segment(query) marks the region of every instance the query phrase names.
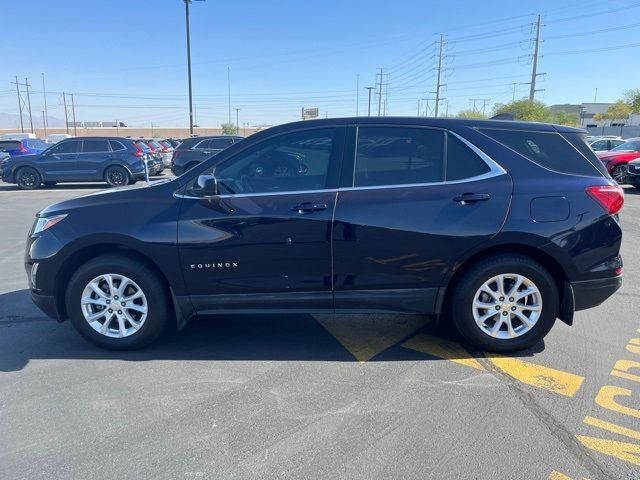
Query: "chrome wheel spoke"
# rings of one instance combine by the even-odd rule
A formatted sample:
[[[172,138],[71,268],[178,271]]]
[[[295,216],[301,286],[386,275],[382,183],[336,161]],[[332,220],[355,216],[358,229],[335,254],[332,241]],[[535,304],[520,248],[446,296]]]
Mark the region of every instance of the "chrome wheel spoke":
[[[134,304],[129,304],[125,307],[123,307],[127,310],[132,310],[141,313],[145,313],[148,311],[147,310],[146,306]]]
[[[516,310],[514,313],[519,319],[526,327],[530,328],[535,324],[529,320],[529,319],[523,312]]]
[[[516,293],[522,284],[524,280],[524,276],[518,275],[517,274],[515,282],[513,286],[508,293],[508,296],[511,297]]]
[[[110,298],[99,286],[97,282],[93,281],[88,285],[93,292],[100,297],[105,299]]]
[[[143,297],[143,294],[141,290],[139,290],[134,293],[134,294],[122,298],[122,301],[129,302],[139,298]]]
[[[106,335],[109,330],[109,327],[111,322],[115,315],[112,314],[106,317],[105,316],[105,320],[100,329],[100,333],[104,335]]]
[[[125,337],[126,333],[125,320],[122,315],[118,315],[117,318],[118,325],[119,331],[119,336],[121,337]]]
[[[106,298],[104,297],[93,298],[89,296],[84,296],[81,301],[82,305],[86,305],[89,304],[93,305],[107,307]]]

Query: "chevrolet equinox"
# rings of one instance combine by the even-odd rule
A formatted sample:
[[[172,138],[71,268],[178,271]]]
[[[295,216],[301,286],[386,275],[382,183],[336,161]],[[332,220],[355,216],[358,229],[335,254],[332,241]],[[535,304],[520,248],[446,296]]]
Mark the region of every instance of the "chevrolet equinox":
[[[482,121],[430,118],[346,118],[298,122],[264,130],[218,153],[177,178],[99,192],[54,204],[39,212],[27,241],[25,264],[33,300],[47,315],[61,321],[68,318],[82,336],[102,347],[120,349],[141,347],[155,340],[172,321],[180,330],[193,315],[265,312],[430,314],[452,323],[469,343],[482,350],[506,352],[528,348],[547,334],[557,318],[572,325],[574,312],[599,305],[622,285],[621,232],[618,217],[624,194],[585,142],[585,131],[563,126],[495,120]]]

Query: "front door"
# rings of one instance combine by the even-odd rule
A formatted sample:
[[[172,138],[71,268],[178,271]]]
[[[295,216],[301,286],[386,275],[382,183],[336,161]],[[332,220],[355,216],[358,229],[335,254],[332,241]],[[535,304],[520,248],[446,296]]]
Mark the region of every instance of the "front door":
[[[342,128],[316,128],[273,136],[253,145],[225,160],[214,169],[221,195],[202,198],[191,188],[196,179],[186,186],[178,228],[178,239],[184,277],[194,306],[199,313],[269,309],[312,311],[332,309],[331,272],[331,254],[332,216],[335,203],[344,132]]]
[[[71,181],[76,179],[78,156],[81,149],[81,140],[75,139],[68,139],[58,143],[46,151],[38,160],[38,164],[43,175],[43,181]]]
[[[461,256],[498,232],[507,213],[511,192],[511,178],[497,165],[477,152],[465,141],[453,134],[440,129],[393,126],[387,127],[365,127],[358,128],[353,182],[351,187],[340,190],[335,213],[334,240],[335,310],[401,311],[409,313],[432,313],[438,291],[443,279]]]

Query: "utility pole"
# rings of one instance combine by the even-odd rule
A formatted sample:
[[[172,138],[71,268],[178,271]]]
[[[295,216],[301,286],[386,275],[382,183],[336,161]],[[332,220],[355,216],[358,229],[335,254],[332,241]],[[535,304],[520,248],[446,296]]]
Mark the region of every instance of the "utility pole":
[[[119,120],[116,120],[116,128],[117,136],[119,136]]]
[[[19,84],[17,76],[15,76],[15,82],[17,94],[19,109],[21,132],[24,133],[24,128],[22,110],[22,104],[20,92],[19,88]]]
[[[537,68],[539,52],[540,32],[541,20],[541,16],[539,13],[537,17],[536,28],[536,35],[534,53],[532,65],[532,74],[530,86],[529,101],[533,103],[534,99],[536,90],[536,82],[538,74],[537,72]]]
[[[476,108],[476,102],[482,102],[482,114],[485,115],[485,113],[486,103],[490,101],[492,99],[488,98],[473,98],[468,100],[473,102],[473,109],[474,111],[478,111]]]
[[[595,90],[594,99],[594,103],[597,103],[597,99],[598,89],[596,86]]]
[[[48,126],[48,114],[47,103],[46,94],[45,79],[45,75],[43,72],[42,74],[43,96],[44,103],[45,121],[45,126],[44,124],[45,130]]]
[[[72,92],[71,96],[72,106],[72,114],[74,129],[74,136],[77,136],[77,129],[75,113],[75,108],[74,95]]]
[[[440,33],[439,51],[438,62],[437,75],[437,79],[435,97],[435,107],[434,116],[438,118],[438,113],[440,98],[440,88],[445,85],[441,85],[442,64],[443,56],[444,38],[444,34]]]
[[[359,79],[360,75],[358,74],[357,73],[356,98],[356,116],[360,115],[359,114]]]
[[[375,87],[366,87],[364,88],[368,90],[368,116],[372,115],[371,114],[371,90],[375,89],[373,88]]]
[[[46,138],[47,134],[47,127],[45,117],[46,117],[45,112],[45,110],[42,110],[43,121],[44,135]]]
[[[193,136],[193,125],[194,121],[193,116],[192,88],[191,65],[190,38],[189,3],[190,5],[191,0],[184,0],[185,4],[186,32],[187,54],[188,78],[188,85],[189,107],[189,118],[190,136]]]
[[[236,112],[236,134],[239,134],[239,112],[240,108],[234,108],[234,109]]]
[[[228,77],[228,123],[231,123],[231,98],[230,79],[230,68],[228,65],[227,69]]]
[[[63,98],[65,117],[66,133],[69,134],[68,115],[67,108],[66,95],[64,91],[63,94]]]
[[[517,83],[513,83],[513,89],[512,102],[515,102],[515,98],[516,94]]]
[[[379,76],[380,78],[378,85],[378,111],[377,116],[381,116],[382,96],[383,76],[383,68],[380,68]]]
[[[27,99],[28,106],[28,110],[30,123],[31,133],[34,133],[32,115],[30,100],[30,94],[29,89],[30,85],[28,84],[28,80],[25,76],[25,83]]]
[[[419,97],[417,105],[417,117],[421,116],[420,115],[421,100]]]

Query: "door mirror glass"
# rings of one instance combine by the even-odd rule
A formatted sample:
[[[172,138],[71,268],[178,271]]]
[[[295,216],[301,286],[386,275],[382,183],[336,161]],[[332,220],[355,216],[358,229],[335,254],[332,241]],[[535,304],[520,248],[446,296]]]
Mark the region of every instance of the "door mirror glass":
[[[195,196],[207,197],[208,196],[214,196],[218,195],[218,182],[216,178],[213,174],[203,174],[199,175],[193,187],[191,188],[190,193]]]

